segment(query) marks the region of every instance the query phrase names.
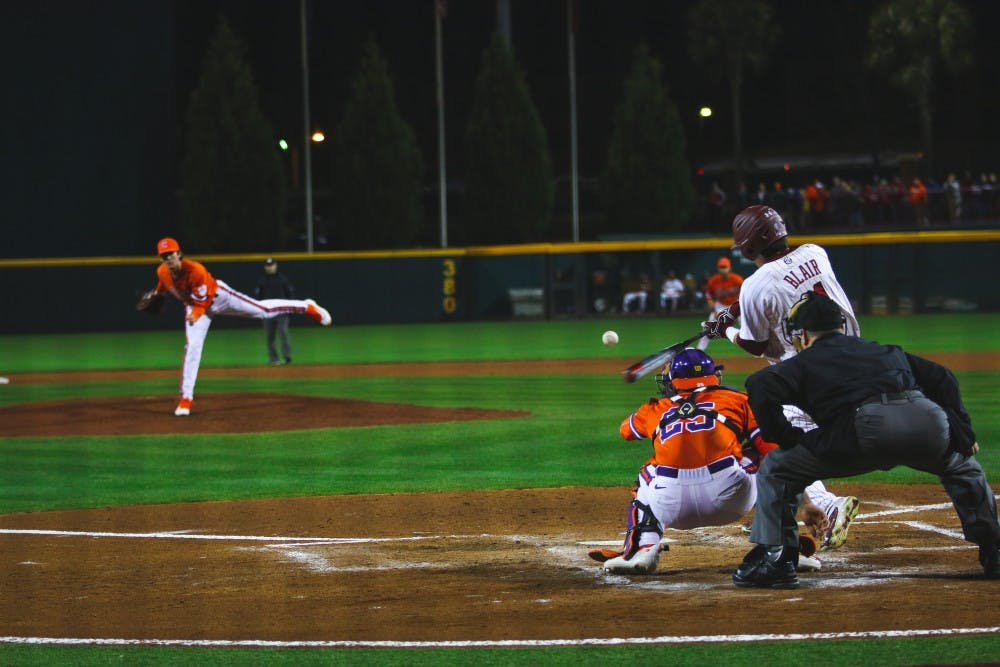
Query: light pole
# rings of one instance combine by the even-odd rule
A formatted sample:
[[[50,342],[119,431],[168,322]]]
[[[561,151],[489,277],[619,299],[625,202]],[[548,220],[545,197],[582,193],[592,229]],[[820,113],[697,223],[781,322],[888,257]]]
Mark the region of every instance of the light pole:
[[[308,52],[306,9],[307,0],[300,0],[301,62],[302,66],[303,102],[304,160],[305,190],[306,248],[308,253],[313,253],[313,200],[311,163],[310,110]]]

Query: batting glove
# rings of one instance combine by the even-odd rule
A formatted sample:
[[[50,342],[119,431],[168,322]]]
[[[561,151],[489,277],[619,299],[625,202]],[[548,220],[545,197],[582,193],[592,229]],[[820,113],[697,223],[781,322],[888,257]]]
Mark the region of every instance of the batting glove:
[[[739,303],[737,302],[718,313],[717,318],[713,321],[707,321],[702,323],[703,327],[707,330],[707,336],[711,339],[726,338],[725,332],[728,327],[733,325],[740,312]]]

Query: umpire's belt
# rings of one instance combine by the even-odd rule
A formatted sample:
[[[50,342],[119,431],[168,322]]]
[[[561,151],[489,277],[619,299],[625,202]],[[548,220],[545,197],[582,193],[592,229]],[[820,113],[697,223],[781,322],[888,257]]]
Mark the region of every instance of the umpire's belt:
[[[709,473],[715,473],[726,469],[736,464],[736,460],[732,456],[728,456],[711,463],[706,466]],[[658,476],[677,478],[679,477],[679,469],[674,467],[661,465],[656,467],[656,472]]]
[[[885,393],[876,394],[862,401],[860,405],[865,405],[875,403],[879,403],[886,404],[891,401],[905,400],[910,401],[916,398],[921,398],[925,395],[919,390],[909,390],[901,392]]]

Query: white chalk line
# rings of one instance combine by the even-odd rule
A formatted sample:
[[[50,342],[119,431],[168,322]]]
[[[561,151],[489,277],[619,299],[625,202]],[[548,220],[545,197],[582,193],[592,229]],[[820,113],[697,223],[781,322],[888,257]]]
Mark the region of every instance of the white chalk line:
[[[286,536],[224,535],[190,533],[189,531],[140,533],[128,532],[44,530],[36,529],[0,529],[0,534],[23,535],[43,535],[92,538],[97,537],[147,539],[174,539],[284,543],[284,547],[332,544],[353,544],[391,542],[410,542],[443,539],[457,539],[473,537],[492,537],[486,534],[478,535],[426,535],[405,537],[369,538]]]
[[[213,640],[90,638],[68,638],[0,636],[0,644],[43,645],[146,646],[169,646],[215,648],[420,648],[503,648],[601,646],[713,643],[796,642],[816,640],[879,639],[965,635],[994,634],[1000,632],[1000,627],[983,627],[979,628],[953,628],[817,633],[716,635],[562,639],[540,640],[466,640],[444,641],[376,641],[330,640],[288,641],[264,640]]]
[[[204,540],[269,543],[258,547],[236,547],[253,551],[278,551],[285,558],[315,572],[326,573],[368,572],[382,570],[419,569],[448,569],[452,564],[390,560],[378,564],[338,566],[326,555],[308,551],[309,547],[478,538],[500,538],[542,547],[548,552],[571,564],[578,555],[572,547],[542,545],[535,535],[492,535],[488,533],[469,535],[436,535],[428,534],[405,537],[386,537],[382,538],[232,535],[199,534],[189,530],[145,533],[127,533],[0,528],[0,534],[43,535],[74,537],[115,537],[120,538]],[[924,522],[903,520],[871,521],[869,518],[951,508],[950,502],[898,507],[878,512],[857,515],[856,523],[905,525],[917,530],[962,540],[962,533]],[[669,592],[713,590],[727,588],[723,583],[641,580],[604,574],[604,583]],[[841,576],[810,580],[810,586],[847,588],[890,583],[908,573],[901,569],[886,571],[866,571],[864,577]],[[683,533],[687,542],[744,543],[746,535],[720,535],[715,526],[697,529],[670,532]],[[944,551],[975,548],[973,544],[947,546],[900,546],[886,547],[886,551]],[[580,546],[621,546],[621,539],[578,541]],[[850,563],[833,554],[827,554],[824,560],[850,570]],[[664,542],[680,542],[669,537],[665,535]]]

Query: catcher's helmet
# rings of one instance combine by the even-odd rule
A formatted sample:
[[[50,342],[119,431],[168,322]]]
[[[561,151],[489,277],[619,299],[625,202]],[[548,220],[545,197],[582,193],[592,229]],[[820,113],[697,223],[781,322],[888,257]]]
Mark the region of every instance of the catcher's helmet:
[[[732,227],[734,242],[733,249],[739,249],[745,258],[752,261],[758,257],[762,251],[779,239],[787,237],[787,229],[779,213],[770,207],[763,205],[755,205],[746,208],[735,217]]]
[[[687,348],[676,355],[670,363],[655,379],[662,395],[667,395],[670,390],[685,390],[705,386],[718,384],[723,366],[716,366],[713,359],[704,351],[694,348]]]

